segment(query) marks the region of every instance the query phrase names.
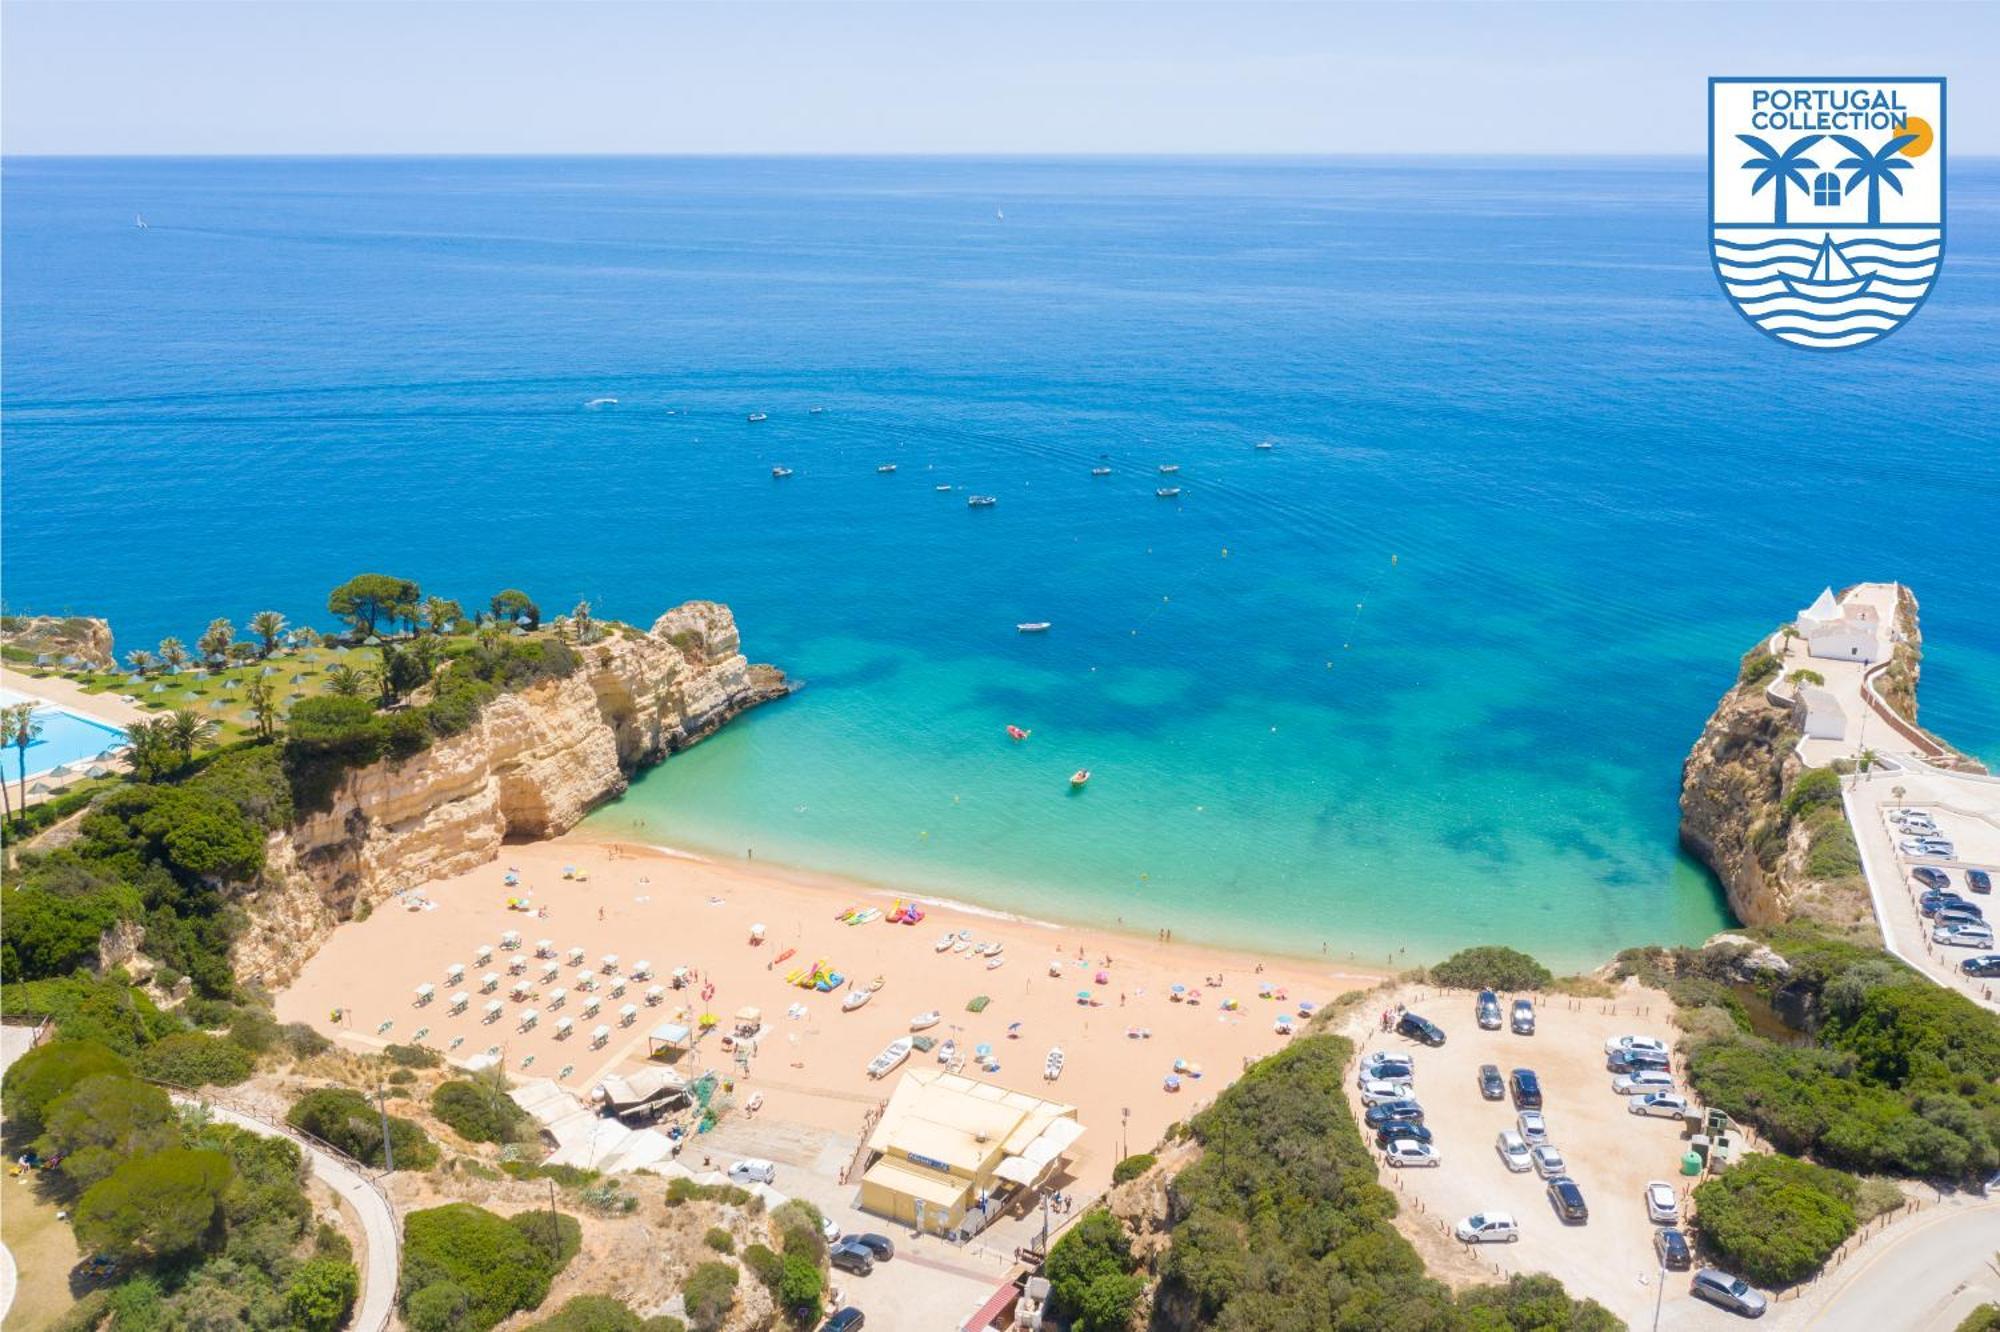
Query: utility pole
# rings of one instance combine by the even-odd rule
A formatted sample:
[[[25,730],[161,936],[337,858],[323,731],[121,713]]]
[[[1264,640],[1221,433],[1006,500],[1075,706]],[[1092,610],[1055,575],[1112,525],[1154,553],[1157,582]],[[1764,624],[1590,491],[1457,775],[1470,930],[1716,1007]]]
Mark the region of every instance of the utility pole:
[[[385,1173],[394,1173],[393,1150],[388,1117],[386,1113],[386,1095],[382,1085],[378,1082],[377,1095],[385,1162]]]
[[[560,1241],[559,1216],[556,1206],[556,1190],[554,1178],[548,1179],[551,1221],[551,1261],[560,1261]]]

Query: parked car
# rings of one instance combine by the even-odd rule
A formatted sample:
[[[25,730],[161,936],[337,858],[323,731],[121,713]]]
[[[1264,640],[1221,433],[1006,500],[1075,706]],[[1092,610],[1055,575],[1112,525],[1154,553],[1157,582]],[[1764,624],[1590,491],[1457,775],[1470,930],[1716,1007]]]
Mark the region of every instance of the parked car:
[[[1550,1140],[1544,1116],[1537,1110],[1523,1110],[1517,1116],[1517,1125],[1522,1136],[1531,1146],[1546,1144]]]
[[[848,1235],[841,1240],[841,1244],[859,1244],[867,1249],[877,1262],[887,1262],[895,1256],[895,1247],[891,1238],[885,1235],[870,1232]]]
[[[1532,1169],[1533,1161],[1531,1151],[1519,1132],[1510,1129],[1503,1130],[1496,1136],[1495,1145],[1496,1150],[1509,1172],[1524,1173]]]
[[[1612,1089],[1619,1095],[1641,1095],[1674,1090],[1676,1084],[1671,1074],[1656,1070],[1646,1070],[1616,1076],[1612,1080]]]
[[[1918,854],[1947,860],[1956,858],[1955,844],[1943,838],[1928,838],[1920,841]]]
[[[818,1332],[858,1332],[864,1325],[864,1316],[861,1310],[851,1307],[842,1308],[830,1316],[821,1326]]]
[[[1396,1025],[1396,1033],[1426,1045],[1436,1047],[1445,1044],[1445,1032],[1434,1023],[1413,1012],[1405,1012]]]
[[[1924,917],[1932,917],[1940,910],[1955,906],[1973,906],[1970,900],[1955,893],[1938,890],[1929,890],[1919,897],[1919,910]]]
[[[1519,1238],[1519,1228],[1513,1217],[1506,1212],[1484,1212],[1464,1218],[1454,1228],[1455,1235],[1462,1243],[1516,1242]]]
[[[1365,1106],[1409,1099],[1412,1090],[1410,1082],[1379,1079],[1370,1079],[1360,1086],[1360,1096]]]
[[[775,1178],[775,1163],[758,1157],[736,1161],[728,1168],[727,1176],[731,1183],[741,1186],[754,1183],[771,1184]]]
[[[1406,1120],[1421,1123],[1424,1117],[1421,1104],[1412,1098],[1370,1106],[1364,1112],[1364,1121],[1369,1128],[1378,1128],[1393,1121]]]
[[[1941,927],[1950,928],[1988,925],[1982,916],[1975,911],[1963,908],[1949,907],[1939,911],[1932,919],[1934,929]]]
[[[1656,1231],[1654,1243],[1657,1258],[1662,1267],[1677,1270],[1691,1267],[1692,1255],[1686,1236],[1679,1229],[1670,1227]]]
[[[1512,1071],[1511,1082],[1513,1100],[1517,1109],[1538,1108],[1543,1105],[1543,1095],[1537,1075],[1532,1069],[1517,1068]]]
[[[1551,1144],[1544,1143],[1533,1148],[1531,1152],[1531,1158],[1536,1174],[1545,1179],[1551,1179],[1566,1174],[1566,1164],[1559,1150]]]
[[[1684,1118],[1690,1110],[1690,1104],[1685,1097],[1677,1093],[1653,1093],[1633,1098],[1627,1105],[1628,1113],[1644,1116],[1670,1118]]]
[[[1948,889],[1950,885],[1949,876],[1943,870],[1928,866],[1918,866],[1911,871],[1912,877],[1926,888],[1940,890]]]
[[[1615,1074],[1649,1071],[1669,1072],[1670,1064],[1668,1056],[1650,1051],[1622,1050],[1607,1057],[1606,1062],[1607,1070]]]
[[[1441,1164],[1441,1158],[1433,1144],[1400,1137],[1384,1149],[1385,1160],[1389,1166],[1398,1168],[1413,1167],[1435,1167]]]
[[[1967,887],[1976,894],[1990,894],[1992,890],[1992,881],[1990,873],[1981,869],[1966,869],[1965,874]]]
[[[1692,1295],[1744,1316],[1752,1318],[1761,1317],[1768,1307],[1765,1297],[1741,1279],[1714,1268],[1704,1268],[1694,1274],[1690,1289]]]
[[[1640,1035],[1622,1035],[1605,1041],[1605,1054],[1610,1055],[1622,1051],[1645,1051],[1664,1056],[1670,1054],[1670,1048],[1666,1042],[1656,1037]]]
[[[1357,1085],[1365,1085],[1368,1081],[1381,1080],[1404,1082],[1414,1082],[1414,1065],[1409,1059],[1375,1057],[1364,1061],[1357,1077]]]
[[[1531,1036],[1535,1033],[1536,1021],[1534,1006],[1531,1000],[1524,998],[1517,998],[1513,1004],[1511,1014],[1511,1029],[1514,1034]]]
[[[867,1247],[859,1244],[844,1243],[829,1250],[828,1261],[832,1266],[859,1276],[869,1276],[875,1267],[874,1256]]]
[[[1482,1064],[1478,1071],[1478,1082],[1483,1098],[1489,1100],[1503,1100],[1506,1095],[1506,1086],[1496,1064]]]
[[[1376,1144],[1379,1149],[1386,1149],[1393,1141],[1406,1140],[1428,1143],[1433,1141],[1432,1132],[1428,1127],[1418,1122],[1405,1120],[1389,1122],[1376,1132]]]
[[[819,1222],[819,1226],[823,1238],[830,1248],[841,1242],[841,1233],[837,1224],[830,1218],[821,1213]]]
[[[1647,1183],[1644,1190],[1644,1199],[1648,1217],[1652,1222],[1669,1225],[1676,1224],[1679,1219],[1678,1199],[1673,1188],[1669,1183],[1655,1180]]]
[[[1988,954],[1969,958],[1961,962],[1960,969],[1966,975],[1976,977],[1991,977],[2000,976],[2000,954]]]
[[[1547,1195],[1556,1213],[1566,1224],[1585,1224],[1588,1219],[1588,1208],[1579,1186],[1569,1176],[1559,1176],[1548,1181]]]
[[[1478,1026],[1483,1030],[1499,1030],[1503,1024],[1500,1002],[1492,990],[1488,989],[1480,991],[1475,1003],[1475,1013]]]
[[[1933,942],[1950,947],[1991,948],[1995,945],[1993,931],[1981,921],[1940,925],[1933,928],[1932,935]]]

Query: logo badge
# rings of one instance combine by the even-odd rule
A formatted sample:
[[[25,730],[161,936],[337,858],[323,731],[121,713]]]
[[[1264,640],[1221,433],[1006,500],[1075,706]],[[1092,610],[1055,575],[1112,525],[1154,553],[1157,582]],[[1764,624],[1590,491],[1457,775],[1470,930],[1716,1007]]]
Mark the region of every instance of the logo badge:
[[[1902,326],[1920,308],[1935,283],[1942,262],[1945,228],[1945,80],[1941,78],[1731,78],[1710,79],[1710,192],[1713,265],[1726,295],[1741,315],[1764,332],[1795,347],[1839,351],[1873,342]]]

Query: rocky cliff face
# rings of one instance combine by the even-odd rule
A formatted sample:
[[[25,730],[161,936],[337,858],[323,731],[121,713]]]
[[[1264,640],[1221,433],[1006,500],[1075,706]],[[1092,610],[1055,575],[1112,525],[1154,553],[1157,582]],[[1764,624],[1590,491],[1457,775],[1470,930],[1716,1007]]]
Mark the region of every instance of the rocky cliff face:
[[[92,670],[109,670],[115,667],[112,631],[107,621],[97,618],[74,616],[11,616],[0,617],[0,643],[13,650],[12,659],[31,662],[44,657],[50,666],[74,658]]]
[[[462,872],[496,858],[505,839],[554,836],[570,829],[595,805],[624,791],[631,773],[705,737],[743,710],[787,692],[788,684],[777,669],[746,662],[729,608],[712,602],[690,602],[666,613],[647,631],[615,624],[602,639],[576,649],[582,665],[572,674],[493,699],[472,728],[404,761],[385,760],[345,774],[327,809],[302,816],[270,848],[267,888],[250,904],[252,923],[234,953],[239,976],[275,986],[287,980],[340,920],[401,890],[433,878]]]

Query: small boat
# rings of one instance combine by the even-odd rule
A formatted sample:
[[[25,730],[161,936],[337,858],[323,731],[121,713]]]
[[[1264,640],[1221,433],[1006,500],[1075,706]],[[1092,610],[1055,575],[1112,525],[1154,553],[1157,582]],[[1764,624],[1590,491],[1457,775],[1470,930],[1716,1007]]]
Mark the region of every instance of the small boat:
[[[949,484],[938,484],[933,488],[940,493],[948,493],[955,488]]]
[[[1155,488],[1156,497],[1164,499],[1177,498],[1181,493],[1180,486]]]
[[[1099,466],[1091,469],[1090,475],[1094,477],[1100,477],[1112,475],[1112,469],[1107,466]]]
[[[973,508],[992,507],[997,504],[997,497],[982,495],[973,495],[968,497],[968,506]]]
[[[1180,469],[1180,465],[1176,464],[1163,464],[1158,467],[1159,473],[1165,475],[1177,474]]]
[[[897,471],[897,464],[891,463],[878,465],[876,472],[883,475],[892,474]]]
[[[996,956],[1000,954],[1004,948],[1004,941],[998,941],[996,940],[986,945],[986,950],[989,955]]]
[[[1824,300],[1845,298],[1859,295],[1867,289],[1873,280],[1872,275],[1862,275],[1851,266],[1828,233],[1824,237],[1808,276],[1804,278],[1783,277],[1785,284],[1795,294]]]
[[[908,1058],[912,1048],[912,1043],[907,1037],[894,1040],[869,1063],[867,1071],[870,1078],[878,1079],[887,1075]]]
[[[1051,622],[1024,622],[1016,624],[1017,632],[1025,634],[1042,633],[1047,632],[1051,627]]]
[[[995,218],[999,221],[1004,221],[1005,217],[1004,210],[996,209]]]
[[[619,399],[615,397],[599,397],[590,400],[585,404],[586,408],[596,408],[611,405],[618,405]]]
[[[1049,1051],[1045,1059],[1044,1075],[1045,1081],[1054,1081],[1059,1079],[1063,1070],[1065,1059],[1064,1053],[1060,1046],[1053,1046]]]
[[[957,1053],[957,1048],[954,1039],[948,1038],[937,1049],[936,1054],[937,1062],[944,1064],[950,1063]]]
[[[917,1032],[925,1030],[938,1024],[941,1020],[941,1012],[933,1010],[918,1015],[912,1018],[909,1025],[910,1031]]]
[[[841,1007],[842,1011],[847,1012],[855,1011],[866,1005],[873,996],[874,991],[866,989],[854,989],[842,1000]]]
[[[135,229],[149,229],[149,225],[143,217],[143,215],[135,215]]]
[[[951,951],[956,954],[961,954],[966,952],[970,946],[969,941],[963,938],[956,938],[953,943]]]
[[[815,415],[822,414],[825,409],[821,406],[812,406],[808,408],[809,414]]]
[[[1006,731],[1010,738],[1016,742],[1024,740],[1031,735],[1031,731],[1011,724],[1006,727]]]
[[[774,466],[771,470],[771,476],[775,479],[782,479],[793,475],[793,469],[781,466]]]
[[[1007,960],[1003,957],[998,955],[989,957],[986,963],[986,969],[990,971],[999,969]]]
[[[1082,789],[1091,778],[1091,770],[1087,769],[1080,769],[1073,773],[1069,780],[1072,789]]]
[[[748,414],[747,419],[749,423],[759,423],[768,420],[768,414],[761,412],[753,412]]]
[[[957,940],[955,934],[947,933],[939,938],[934,945],[934,951],[941,953],[949,951]]]

